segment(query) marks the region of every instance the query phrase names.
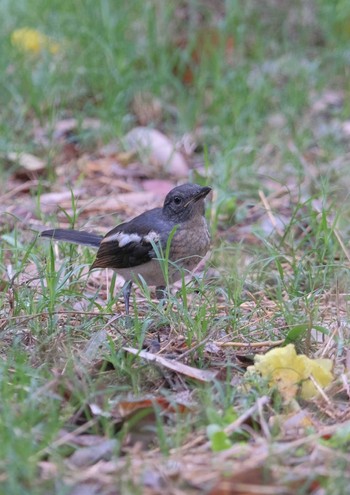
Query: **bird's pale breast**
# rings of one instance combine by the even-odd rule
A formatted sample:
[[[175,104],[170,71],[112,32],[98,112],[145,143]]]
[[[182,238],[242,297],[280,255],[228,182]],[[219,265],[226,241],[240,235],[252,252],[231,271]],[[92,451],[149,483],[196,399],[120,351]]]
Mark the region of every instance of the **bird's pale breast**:
[[[179,263],[180,266],[188,270],[192,270],[196,266],[209,250],[210,244],[210,237],[207,224],[204,217],[200,216],[182,225],[182,228],[177,231],[172,241],[170,253],[170,259]]]

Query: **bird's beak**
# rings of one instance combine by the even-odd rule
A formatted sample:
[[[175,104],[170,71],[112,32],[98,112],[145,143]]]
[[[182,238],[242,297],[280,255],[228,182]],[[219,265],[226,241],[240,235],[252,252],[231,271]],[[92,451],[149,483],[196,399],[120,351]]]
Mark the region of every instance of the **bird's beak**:
[[[187,202],[184,206],[185,207],[186,207],[190,204],[194,203],[207,196],[212,189],[213,188],[209,187],[205,186],[206,187],[202,187],[200,191]]]
[[[201,191],[195,196],[195,201],[197,201],[202,198],[206,197],[211,191],[213,189],[210,187],[203,187]]]

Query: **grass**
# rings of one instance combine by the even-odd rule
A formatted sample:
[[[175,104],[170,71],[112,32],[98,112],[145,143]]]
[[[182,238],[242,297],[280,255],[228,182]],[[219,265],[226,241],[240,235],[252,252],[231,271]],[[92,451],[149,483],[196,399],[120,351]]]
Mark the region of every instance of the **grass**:
[[[172,493],[207,493],[223,479],[261,484],[261,462],[266,463],[266,484],[285,487],[285,493],[346,494],[349,480],[347,447],[349,443],[347,417],[349,372],[345,365],[348,346],[349,226],[348,192],[350,184],[348,131],[349,97],[350,12],[347,1],[308,0],[291,5],[287,2],[232,0],[212,3],[207,1],[161,2],[154,0],[126,2],[21,1],[0,3],[1,70],[0,95],[0,199],[0,327],[2,334],[0,373],[1,406],[0,411],[0,492],[9,494],[74,493],[71,486],[96,485],[99,493],[108,493],[117,478],[120,493],[155,493],[165,489]],[[160,103],[161,113],[149,112],[147,123],[179,142],[184,135],[196,144],[188,180],[212,184],[215,196],[208,212],[213,240],[213,251],[205,278],[179,282],[176,295],[171,291],[166,307],[154,299],[149,289],[140,284],[132,298],[134,320],[130,328],[122,315],[120,280],[108,273],[86,275],[93,258],[92,250],[64,244],[57,246],[38,240],[32,230],[41,225],[65,225],[105,231],[134,212],[136,204],[111,216],[110,211],[90,210],[85,198],[116,197],[123,191],[106,182],[100,184],[87,168],[104,144],[121,137],[138,124],[135,95],[145,95]],[[332,357],[337,380],[322,398],[298,403],[315,421],[300,434],[285,432],[277,420],[290,412],[277,392],[262,379],[243,377],[243,369],[255,352],[266,353],[272,341],[294,341],[298,350],[312,357]],[[125,346],[153,352],[199,369],[219,371],[219,379],[203,384],[124,352]],[[60,53],[27,54],[11,44],[11,32],[24,26],[36,29],[61,45]],[[69,456],[95,438],[119,440],[111,452],[100,456],[100,470],[91,476],[88,466],[97,464],[90,456],[82,468]],[[41,176],[24,175],[19,164],[6,160],[7,152],[27,152],[43,158],[48,165]],[[44,194],[72,191],[82,187],[82,201],[74,196],[59,209],[45,207]],[[57,123],[72,116],[79,122],[64,143],[56,140]],[[8,193],[29,179],[39,180],[36,186],[8,197]],[[86,118],[99,119],[99,128],[85,128]],[[232,459],[248,477],[238,480]],[[212,33],[210,48],[203,44],[203,32]],[[138,189],[143,176],[127,180]],[[146,178],[159,178],[157,173],[144,168]],[[168,471],[171,460],[179,463],[178,471]],[[203,46],[201,63],[192,62]],[[192,80],[184,82],[190,63]],[[69,146],[74,146],[73,160],[68,157]],[[258,405],[268,396],[269,406]]]

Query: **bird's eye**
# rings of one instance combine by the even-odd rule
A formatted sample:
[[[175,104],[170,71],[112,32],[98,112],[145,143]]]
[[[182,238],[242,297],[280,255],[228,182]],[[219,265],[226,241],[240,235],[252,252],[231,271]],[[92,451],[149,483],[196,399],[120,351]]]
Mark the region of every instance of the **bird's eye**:
[[[175,196],[173,201],[175,201],[173,202],[177,205],[180,205],[182,201],[182,198],[178,196]]]

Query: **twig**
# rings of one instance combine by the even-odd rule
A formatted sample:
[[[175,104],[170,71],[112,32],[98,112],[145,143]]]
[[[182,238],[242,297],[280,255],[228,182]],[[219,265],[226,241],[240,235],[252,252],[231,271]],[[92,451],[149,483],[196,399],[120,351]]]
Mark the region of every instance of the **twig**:
[[[216,378],[216,373],[210,370],[203,370],[186,365],[179,362],[175,360],[171,360],[163,357],[158,354],[154,354],[150,352],[129,347],[123,347],[123,350],[143,359],[161,366],[181,374],[197,380],[203,382],[212,382]]]
[[[324,357],[328,351],[332,344],[334,340],[334,338],[337,333],[339,329],[337,325],[329,337],[328,340],[321,353],[321,357]]]
[[[73,432],[69,432],[64,435],[51,443],[50,445],[32,455],[29,459],[39,459],[45,454],[52,452],[52,448],[53,449],[65,444],[70,441],[77,436],[86,431],[96,424],[97,420],[95,417],[77,428]]]
[[[47,181],[31,180],[23,183],[15,187],[6,193],[1,196],[1,200],[2,202],[10,198],[20,192],[24,190],[26,190],[37,187],[39,185],[43,185],[47,186],[52,185]]]
[[[345,255],[349,262],[350,262],[350,254],[344,243],[340,233],[339,232],[336,228],[333,228],[334,235],[335,235]]]
[[[267,396],[263,396],[259,398],[258,398],[255,404],[246,411],[238,418],[232,423],[226,427],[224,428],[224,432],[228,435],[232,434],[235,430],[236,430],[251,417],[254,413],[258,411],[268,404],[269,404],[270,400],[271,399]]]
[[[275,228],[277,233],[282,237],[283,233],[279,227],[277,222],[274,216],[271,208],[269,203],[268,202],[267,198],[262,190],[259,190],[259,196],[262,202],[264,207],[273,227]]]
[[[309,377],[309,378],[319,393],[328,405],[328,406],[333,407],[331,400],[328,397],[315,379],[311,373]]]
[[[182,355],[177,356],[177,360],[182,360],[200,347],[205,344],[211,339],[211,334],[204,339],[196,344],[186,351],[181,354]]]
[[[263,407],[267,404],[266,401],[264,403],[260,398],[257,402],[259,416],[259,420],[261,428],[264,434],[266,439],[271,440],[271,434],[267,423],[263,414]]]
[[[220,347],[231,347],[248,348],[252,348],[267,347],[265,346],[272,347],[277,346],[283,344],[285,341],[285,339],[280,339],[282,340],[272,341],[255,342],[251,343],[237,342],[232,341],[230,342],[217,342],[219,341],[214,342],[214,344]]]

